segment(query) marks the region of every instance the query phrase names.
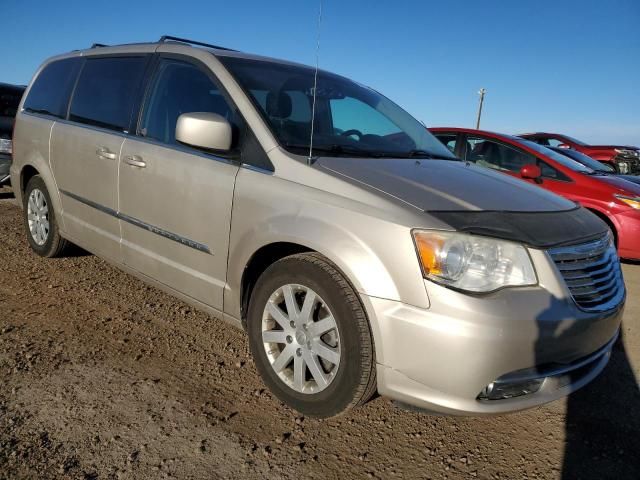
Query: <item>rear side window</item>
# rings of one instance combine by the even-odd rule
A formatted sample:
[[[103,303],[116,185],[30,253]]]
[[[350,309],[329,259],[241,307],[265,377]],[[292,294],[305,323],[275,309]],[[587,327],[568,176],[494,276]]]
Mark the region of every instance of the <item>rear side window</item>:
[[[29,112],[47,114],[62,118],[66,117],[67,106],[70,94],[77,76],[78,70],[81,62],[81,58],[75,57],[52,62],[43,69],[35,80],[24,103],[24,109]]]
[[[72,100],[69,120],[123,132],[127,130],[129,125],[135,98],[141,83],[146,62],[146,57],[104,57],[87,59],[81,73]]]

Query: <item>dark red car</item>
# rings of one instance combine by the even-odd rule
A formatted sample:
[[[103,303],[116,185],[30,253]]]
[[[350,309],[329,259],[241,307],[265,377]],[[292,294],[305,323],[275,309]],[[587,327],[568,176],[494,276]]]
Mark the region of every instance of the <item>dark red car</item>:
[[[628,259],[640,259],[640,185],[609,175],[604,175],[582,164],[538,144],[518,137],[471,129],[455,128],[430,128],[429,130],[458,157],[478,166],[494,169],[536,184],[555,193],[577,202],[593,212],[607,222],[612,230],[616,239],[620,257]]]
[[[598,161],[609,164],[615,168],[618,173],[625,174],[640,174],[640,148],[632,146],[610,145],[590,145],[581,141],[565,135],[550,133],[531,133],[527,134],[522,134],[518,136],[534,142],[544,146],[567,148],[581,152]]]

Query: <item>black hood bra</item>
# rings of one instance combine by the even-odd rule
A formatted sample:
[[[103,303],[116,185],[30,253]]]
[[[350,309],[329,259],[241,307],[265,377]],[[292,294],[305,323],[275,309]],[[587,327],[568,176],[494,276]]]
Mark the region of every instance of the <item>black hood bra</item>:
[[[605,235],[609,230],[607,224],[595,215],[582,207],[578,206],[573,210],[542,212],[479,211],[431,211],[425,212],[461,232],[486,236],[507,240],[515,241],[537,248],[548,248],[585,242]]]

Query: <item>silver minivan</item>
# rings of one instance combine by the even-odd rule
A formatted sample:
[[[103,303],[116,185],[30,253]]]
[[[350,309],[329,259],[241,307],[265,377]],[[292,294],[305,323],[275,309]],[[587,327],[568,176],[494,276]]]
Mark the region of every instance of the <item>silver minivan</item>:
[[[303,414],[327,418],[365,402],[376,393],[431,412],[468,415],[494,414],[529,408],[564,396],[588,383],[604,369],[618,335],[625,297],[623,278],[611,235],[605,223],[575,204],[522,181],[460,161],[419,122],[377,91],[338,75],[301,65],[171,37],[153,43],[95,47],[51,58],[40,67],[25,94],[16,119],[11,181],[23,210],[28,243],[39,256],[54,257],[71,241],[150,283],[246,331],[258,372],[276,396]]]

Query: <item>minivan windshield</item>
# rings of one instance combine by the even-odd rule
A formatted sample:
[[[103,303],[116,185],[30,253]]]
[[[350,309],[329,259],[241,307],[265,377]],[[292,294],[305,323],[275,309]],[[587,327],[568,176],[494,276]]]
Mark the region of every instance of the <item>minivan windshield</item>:
[[[318,72],[314,107],[315,70],[311,67],[260,60],[218,56],[252,100],[283,148],[295,154],[308,155],[312,129],[312,116],[315,108],[315,119],[313,123],[313,155],[320,156],[415,158],[459,160],[418,121],[405,111],[385,97],[374,90],[337,75],[322,71]]]

